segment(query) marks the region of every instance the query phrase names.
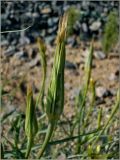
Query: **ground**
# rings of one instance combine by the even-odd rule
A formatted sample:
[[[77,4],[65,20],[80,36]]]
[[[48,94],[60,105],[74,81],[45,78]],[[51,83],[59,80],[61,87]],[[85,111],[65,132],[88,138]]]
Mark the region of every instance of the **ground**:
[[[23,111],[25,110],[25,106],[26,88],[28,82],[31,82],[33,84],[33,88],[35,92],[35,95],[37,95],[41,84],[42,76],[42,70],[40,62],[40,56],[38,51],[35,53],[37,53],[34,58],[33,53],[32,52],[33,48],[38,48],[36,44],[32,44],[34,45],[29,45],[25,46],[25,50],[26,50],[28,54],[28,58],[19,59],[15,54],[11,57],[7,57],[3,55],[5,50],[3,47],[2,54],[1,64],[2,66],[2,76],[3,96],[2,100],[3,104],[3,108],[8,111],[9,105],[13,107],[12,108],[16,107]],[[84,74],[84,64],[85,58],[89,50],[89,43],[87,44],[80,43],[77,48],[73,48],[73,47],[67,45],[66,48],[66,60],[71,63],[70,66],[66,67],[65,70],[65,105],[64,109],[65,113],[73,114],[74,112],[74,99],[82,85],[84,80],[83,78]],[[114,94],[111,99],[109,96],[104,99],[106,103],[100,104],[106,107],[111,107],[112,104],[115,97],[115,93],[117,88],[119,84],[117,80],[113,77],[113,79],[110,79],[110,78],[112,74],[115,75],[115,73],[119,71],[119,57],[116,53],[112,52],[107,56],[107,57],[101,60],[102,59],[96,59],[94,56],[93,62],[92,73],[92,77],[96,82],[96,87],[101,86],[105,88],[113,93],[114,91]],[[47,53],[46,51],[47,59],[47,76],[46,85],[48,85],[54,58],[53,59],[55,47],[47,46]],[[94,47],[95,45],[95,51],[97,50],[101,47],[99,42],[95,42]]]

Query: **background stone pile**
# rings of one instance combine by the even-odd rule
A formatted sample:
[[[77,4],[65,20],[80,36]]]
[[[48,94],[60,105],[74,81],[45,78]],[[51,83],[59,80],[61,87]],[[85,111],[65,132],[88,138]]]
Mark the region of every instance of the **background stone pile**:
[[[74,1],[76,2],[70,1],[45,1],[25,1],[21,0],[21,1],[14,2],[16,1],[9,2],[3,1],[1,3],[1,20],[2,24],[1,29],[3,31],[13,30],[17,30],[25,28],[29,26],[31,26],[30,28],[23,32],[10,33],[6,33],[1,35],[2,45],[9,44],[9,45],[24,44],[28,43],[27,44],[35,42],[36,37],[40,36],[45,38],[46,43],[52,44],[52,42],[54,42],[57,30],[57,29],[59,18],[69,7],[74,6],[80,11],[80,15],[81,15],[79,19],[74,25],[73,34],[77,36],[82,40],[87,40],[94,36],[97,38],[100,38],[103,31],[103,29],[105,22],[106,22],[108,13],[112,10],[118,10],[119,5],[117,4],[120,2],[114,1],[107,1],[109,2],[101,1],[95,1],[91,2],[87,1],[88,2],[82,1]],[[72,43],[75,44],[74,39],[72,40],[68,40],[68,43]]]

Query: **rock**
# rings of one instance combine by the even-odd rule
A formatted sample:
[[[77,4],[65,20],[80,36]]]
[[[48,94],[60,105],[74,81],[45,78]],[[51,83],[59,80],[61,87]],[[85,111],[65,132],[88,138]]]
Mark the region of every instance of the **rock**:
[[[86,23],[82,23],[82,28],[83,32],[88,32],[88,28]]]
[[[2,22],[1,29],[2,31],[13,30],[13,25],[15,30],[16,29],[20,29],[21,23],[21,21],[24,17],[24,21],[26,24],[31,24],[31,20],[36,20],[33,22],[35,22],[33,26],[28,30],[30,30],[29,34],[27,30],[26,29],[25,36],[29,37],[33,37],[28,39],[31,41],[36,40],[32,39],[34,37],[33,32],[37,32],[40,33],[40,31],[44,29],[47,31],[50,28],[47,26],[54,27],[58,27],[58,22],[59,18],[63,13],[66,10],[72,5],[76,7],[76,9],[80,10],[80,16],[78,20],[74,23],[73,27],[74,33],[78,36],[80,36],[82,40],[87,40],[92,37],[93,37],[94,34],[99,37],[100,35],[100,28],[103,32],[103,28],[101,24],[101,23],[104,25],[107,19],[107,15],[111,9],[113,9],[117,10],[119,5],[118,6],[118,1],[113,4],[107,3],[105,5],[105,2],[97,4],[92,2],[76,2],[78,1],[64,2],[60,1],[54,2],[50,2],[44,1],[36,3],[36,0],[32,3],[14,3],[6,2],[4,7],[3,3],[0,5],[2,5],[1,10],[1,16]],[[19,43],[20,36],[20,32],[16,32],[18,33],[11,33],[3,34],[4,38],[6,38],[6,36],[9,43],[13,42],[13,45],[16,45],[16,43]],[[45,35],[43,34],[44,38],[45,36],[49,38],[49,33]],[[19,13],[23,13],[18,16],[15,16]],[[14,39],[18,39],[15,43]],[[25,41],[25,43],[29,43],[26,40]],[[98,31],[94,33],[92,31]],[[17,13],[16,12],[17,9]]]
[[[48,25],[49,27],[53,27],[53,20],[54,19],[50,18],[48,20]]]
[[[57,28],[57,24],[59,20],[59,18],[58,17],[52,18],[54,17],[50,18],[49,18],[47,22],[49,27],[53,27]]]
[[[39,18],[39,14],[35,12],[35,13],[32,14],[32,17],[35,18]]]
[[[47,8],[45,8],[41,10],[42,15],[43,14],[47,14],[51,13],[51,8],[49,7]]]
[[[120,70],[117,70],[115,73],[115,75],[119,77],[120,73]]]
[[[30,44],[30,39],[28,37],[22,36],[19,40],[19,44],[22,45]]]
[[[108,79],[111,81],[113,81],[117,80],[117,78],[115,74],[113,73],[111,73]]]
[[[64,155],[63,153],[56,158],[59,160],[66,160],[67,159],[65,154]]]
[[[70,69],[76,69],[78,67],[76,65],[71,62],[67,60],[65,62],[65,68]]]
[[[21,51],[20,51],[16,53],[15,52],[15,56],[19,58],[20,59],[25,59],[29,57],[28,54],[29,53],[25,50],[26,51],[23,50]]]
[[[105,100],[103,98],[97,97],[96,98],[96,103],[94,104],[98,105],[105,104]]]
[[[14,45],[12,46],[17,45],[18,41],[19,40],[15,39],[11,42],[11,45]]]
[[[50,35],[52,36],[47,36],[45,39],[46,44],[53,44],[53,43],[55,39],[55,35]]]
[[[16,48],[13,46],[9,46],[9,47],[5,52],[4,50],[4,55],[8,57],[14,55],[15,51]]]
[[[70,100],[74,100],[77,95],[79,94],[80,90],[79,88],[75,88],[71,91],[70,96]]]
[[[113,96],[116,96],[117,92],[117,90],[115,89],[111,89],[111,92]]]
[[[24,52],[22,51],[17,52],[15,53],[15,57],[20,58],[24,55]]]
[[[54,16],[53,21],[54,24],[58,23],[59,19],[59,17],[55,17]]]
[[[57,29],[55,25],[54,27],[48,29],[47,33],[49,34],[53,34],[56,33]]]
[[[97,87],[96,89],[96,93],[97,97],[102,98],[108,97],[109,96],[113,96],[111,92],[105,88],[103,87]]]
[[[89,28],[90,28],[91,31],[98,31],[101,26],[101,22],[100,21],[96,21],[92,23]]]
[[[69,37],[67,40],[67,44],[71,46],[72,47],[76,47],[77,46],[77,42],[76,38],[72,37]]]
[[[119,71],[118,69],[115,73],[111,73],[108,79],[111,81],[115,81],[119,80]]]
[[[65,88],[66,90],[70,90],[71,86],[70,83],[65,83]]]
[[[29,66],[30,68],[34,68],[35,66],[39,66],[41,64],[39,60],[35,59],[31,61],[30,60]]]
[[[32,59],[36,58],[36,57],[38,53],[38,49],[37,48],[33,48],[32,51],[31,57]]]
[[[8,46],[8,44],[9,44],[7,40],[3,40],[5,41],[1,41],[1,47]]]
[[[26,82],[25,81],[21,82],[20,87],[20,88],[22,92],[22,93],[26,95],[27,89]]]
[[[99,60],[105,59],[106,57],[105,53],[104,53],[101,51],[94,51],[94,57]]]

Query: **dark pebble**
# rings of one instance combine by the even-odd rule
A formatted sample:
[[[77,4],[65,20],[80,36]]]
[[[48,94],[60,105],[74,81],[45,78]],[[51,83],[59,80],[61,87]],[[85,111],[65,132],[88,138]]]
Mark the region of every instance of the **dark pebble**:
[[[77,69],[77,66],[71,62],[70,63],[67,59],[65,62],[65,68],[70,69]]]
[[[36,58],[36,57],[38,53],[38,49],[37,48],[33,48],[31,56],[32,59]]]
[[[16,48],[14,46],[10,46],[4,53],[4,55],[8,57],[14,55]]]

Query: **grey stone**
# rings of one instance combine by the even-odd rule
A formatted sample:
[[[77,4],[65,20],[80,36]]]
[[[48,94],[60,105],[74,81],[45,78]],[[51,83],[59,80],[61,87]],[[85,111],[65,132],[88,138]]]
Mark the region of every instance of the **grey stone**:
[[[15,57],[20,58],[24,55],[24,52],[22,51],[17,52],[15,53]]]
[[[115,81],[119,80],[119,70],[114,73],[111,73],[108,79],[111,81]]]
[[[19,41],[20,45],[23,45],[30,44],[30,39],[24,36],[22,36]]]
[[[14,46],[10,46],[5,52],[4,50],[4,55],[9,57],[10,56],[14,55],[15,51],[16,48]]]
[[[54,42],[55,38],[55,36],[53,35],[49,36],[48,35],[45,39],[46,43],[48,44],[52,44]]]
[[[80,91],[80,89],[79,88],[75,88],[71,91],[70,96],[70,100],[74,100],[77,95],[78,97],[78,95]]]
[[[71,45],[71,47],[73,47],[77,46],[77,43],[76,38],[72,37],[69,37],[67,40],[67,44]]]
[[[88,32],[88,28],[86,23],[82,23],[82,29],[84,32]]]
[[[76,65],[71,62],[67,60],[65,62],[65,68],[70,69],[76,69],[78,67]]]
[[[1,47],[8,46],[8,44],[9,44],[7,40],[3,40],[2,42],[1,40]]]
[[[98,31],[101,26],[101,22],[100,21],[96,21],[92,23],[89,28],[90,28],[91,31]]]
[[[101,60],[106,58],[105,52],[104,54],[102,51],[95,51],[94,54],[95,58]]]
[[[40,60],[35,59],[31,61],[30,60],[29,67],[31,68],[36,67],[34,66],[38,65],[38,61]]]
[[[55,34],[56,30],[57,30],[56,26],[53,27],[48,29],[48,34]]]
[[[112,96],[112,93],[108,90],[106,88],[99,86],[101,87],[97,87],[96,89],[96,93],[97,97],[102,98],[109,97],[107,96]]]

